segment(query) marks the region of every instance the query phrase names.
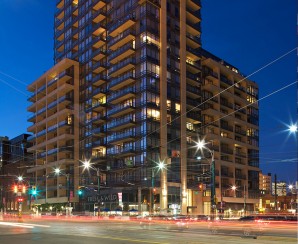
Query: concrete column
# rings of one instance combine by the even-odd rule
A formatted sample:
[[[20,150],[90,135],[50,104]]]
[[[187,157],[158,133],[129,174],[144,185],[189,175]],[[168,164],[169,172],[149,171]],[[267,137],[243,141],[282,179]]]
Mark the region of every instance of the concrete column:
[[[165,165],[167,162],[167,113],[167,58],[167,19],[166,0],[161,0],[160,17],[160,161],[163,161]],[[162,211],[168,208],[167,191],[167,168],[160,170],[161,183],[160,202],[160,207]]]
[[[186,1],[180,1],[180,92],[181,114],[180,120],[181,122],[181,142],[180,146],[181,150],[180,157],[181,183],[181,214],[187,214],[187,156],[186,133],[186,77]]]

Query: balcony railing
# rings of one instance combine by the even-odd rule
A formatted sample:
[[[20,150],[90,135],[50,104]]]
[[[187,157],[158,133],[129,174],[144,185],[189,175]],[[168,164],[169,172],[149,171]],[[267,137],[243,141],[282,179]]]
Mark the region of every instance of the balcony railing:
[[[135,123],[135,121],[131,118],[129,117],[124,119],[113,121],[107,125],[107,128],[110,129],[121,126],[125,124],[131,123]]]
[[[126,37],[130,35],[135,36],[136,34],[134,29],[128,29],[118,35],[114,38],[110,39],[112,38],[108,38],[109,43],[108,44],[109,47],[111,47],[118,42]]]
[[[135,77],[135,73],[133,72],[128,72],[126,73],[121,76],[116,78],[112,78],[109,84],[108,85],[109,88],[113,87],[119,84],[124,81],[129,79],[133,79],[134,81]]]
[[[201,94],[200,89],[198,87],[192,86],[188,84],[186,86],[186,91],[196,94],[200,96]]]
[[[134,109],[135,108],[134,105],[130,104],[126,104],[124,105],[118,106],[112,109],[107,112],[108,116],[111,116],[117,113],[130,108]]]
[[[115,65],[111,68],[109,70],[109,75],[110,75],[114,74],[114,76],[116,72],[119,71],[126,66],[130,64],[135,65],[136,63],[136,62],[135,58],[129,57],[131,58],[128,58],[123,61],[122,61]]]
[[[118,28],[125,24],[126,22],[131,21],[135,22],[135,16],[132,14],[130,14],[125,17],[117,21],[114,21],[117,23],[112,23],[109,27],[109,33],[111,34]],[[130,27],[129,25],[128,27]]]
[[[112,94],[108,97],[108,102],[110,102],[128,94],[131,93],[135,94],[136,91],[134,87],[128,87],[128,88],[121,90]]]
[[[116,50],[111,52],[108,59],[110,61],[117,57],[118,56],[126,51],[132,49],[130,50],[135,50],[133,43],[127,43],[127,44]]]

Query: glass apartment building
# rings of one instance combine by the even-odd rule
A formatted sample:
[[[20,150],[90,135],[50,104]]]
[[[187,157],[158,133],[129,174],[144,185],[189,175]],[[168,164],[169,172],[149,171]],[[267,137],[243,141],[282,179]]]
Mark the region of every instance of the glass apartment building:
[[[97,207],[112,210],[120,208],[124,210],[135,209],[142,211],[160,211],[176,213],[210,213],[210,177],[203,174],[209,170],[202,167],[210,161],[209,157],[198,160],[199,153],[195,145],[199,139],[212,140],[215,153],[216,167],[216,194],[219,201],[231,202],[231,206],[240,210],[239,204],[243,202],[243,194],[247,197],[247,202],[253,210],[254,200],[254,179],[258,177],[258,107],[256,102],[257,96],[257,86],[254,82],[245,81],[218,96],[218,92],[243,79],[236,68],[221,63],[219,59],[201,48],[201,0],[195,0],[125,0],[57,0],[55,19],[55,48],[54,59],[57,66],[66,58],[79,64],[77,112],[74,117],[78,120],[78,140],[73,142],[78,148],[78,158],[74,157],[73,168],[78,170],[69,171],[73,181],[71,185],[74,207],[80,209],[92,209]],[[230,185],[246,186],[246,193],[239,193],[235,198],[227,197],[221,192]],[[219,119],[226,114],[236,110],[235,114],[223,120]],[[93,167],[84,170],[83,163],[89,161]],[[207,109],[207,104],[214,105],[214,110]],[[76,189],[81,189],[83,194],[78,196]],[[240,111],[241,106],[249,106]],[[213,119],[215,124],[209,125]],[[94,196],[94,188],[98,192]],[[212,78],[212,73],[218,76]],[[205,186],[200,189],[200,183]],[[223,82],[224,78],[230,83]]]

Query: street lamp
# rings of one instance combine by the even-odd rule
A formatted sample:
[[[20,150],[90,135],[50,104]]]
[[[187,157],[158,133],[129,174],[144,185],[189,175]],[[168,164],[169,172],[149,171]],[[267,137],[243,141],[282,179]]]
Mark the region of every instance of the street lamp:
[[[244,201],[243,205],[244,217],[246,214],[246,186],[244,183],[243,189]],[[237,187],[233,185],[231,189],[236,192],[234,193],[236,194]]]
[[[297,130],[297,125],[295,124],[293,124],[289,126],[289,129],[290,133],[296,133],[298,129]]]
[[[207,146],[206,148],[207,142],[206,144],[205,140],[198,140],[200,141],[196,142],[197,146],[198,149],[202,151],[204,149],[208,150],[211,155],[211,163],[210,167],[211,175],[211,211],[211,215],[214,219],[214,216],[216,208],[215,198],[216,193],[215,182],[215,165],[214,154],[214,150],[210,150]]]
[[[99,198],[100,192],[100,185],[101,181],[100,176],[100,169],[98,168],[93,167],[90,161],[91,160],[86,160],[82,162],[84,169],[82,170],[84,170],[88,169],[87,170],[91,169],[95,171],[96,171],[97,175],[97,182],[98,186],[97,190],[98,198],[98,217],[99,219],[100,211],[100,196]]]
[[[56,168],[55,167],[54,172],[57,176],[61,175],[64,175],[66,177],[67,181],[67,199],[69,207],[71,207],[70,196],[70,185],[69,178],[70,174],[69,173],[65,174],[61,172],[60,168]]]

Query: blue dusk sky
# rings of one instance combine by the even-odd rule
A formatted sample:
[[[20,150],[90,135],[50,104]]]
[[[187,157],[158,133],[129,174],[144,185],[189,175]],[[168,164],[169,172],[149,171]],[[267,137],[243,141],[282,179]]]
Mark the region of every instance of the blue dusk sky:
[[[261,100],[259,104],[260,108],[260,166],[263,172],[277,174],[278,180],[283,180],[289,183],[297,180],[297,136],[288,134],[287,125],[297,121],[297,89],[296,76],[297,65],[295,49],[297,45],[296,30],[296,0],[252,0],[248,1],[230,0],[202,0],[202,43],[204,48],[220,58],[237,67],[243,74],[248,75],[250,80],[257,82],[259,86]],[[26,121],[30,114],[27,111],[28,104],[27,99],[29,93],[25,90],[28,85],[53,66],[53,44],[55,0],[1,0],[0,11],[0,107],[1,114],[0,125],[0,136],[14,137],[25,132],[30,124]]]

